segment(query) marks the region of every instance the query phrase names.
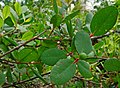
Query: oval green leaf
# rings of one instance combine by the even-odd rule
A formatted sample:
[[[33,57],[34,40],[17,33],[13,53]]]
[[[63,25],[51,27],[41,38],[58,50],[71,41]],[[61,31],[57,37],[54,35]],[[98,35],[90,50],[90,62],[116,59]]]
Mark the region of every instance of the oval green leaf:
[[[3,18],[5,19],[9,16],[10,12],[10,7],[6,5],[3,9]]]
[[[89,64],[86,62],[82,60],[79,60],[78,65],[78,67],[79,71],[83,77],[87,78],[91,78],[92,77],[92,73],[91,73]]]
[[[93,50],[92,45],[91,38],[90,40],[89,34],[88,34],[84,31],[83,30],[79,32],[78,31],[75,37],[75,45],[76,49],[80,55],[80,53],[84,53],[88,54]]]
[[[32,38],[33,36],[33,32],[29,31],[27,32],[25,32],[22,37],[22,40],[28,40]]]
[[[76,70],[76,67],[74,63],[73,65],[73,61],[69,59],[61,59],[63,60],[59,60],[56,65],[55,65],[51,71],[50,77],[52,82],[53,81],[56,85],[61,85],[65,83],[71,79],[74,75]]]
[[[60,59],[65,59],[66,57],[66,53],[63,51],[56,48],[52,48],[50,49],[49,49],[43,52],[42,56],[41,57],[42,62],[43,62],[48,65],[52,65],[52,66],[57,63]]]
[[[21,15],[22,11],[21,4],[18,2],[17,1],[14,5],[16,11],[18,15]]]
[[[96,36],[102,35],[109,31],[115,24],[117,19],[118,13],[118,11],[116,7],[112,6],[108,6],[108,7],[102,9],[95,14],[93,18],[90,26],[92,33]]]
[[[110,59],[109,59],[104,62],[104,68],[108,71],[120,71],[120,60],[116,59],[112,59],[114,58]]]
[[[23,48],[19,53],[19,61],[22,62],[26,62],[37,61],[39,57],[37,51],[33,48]]]

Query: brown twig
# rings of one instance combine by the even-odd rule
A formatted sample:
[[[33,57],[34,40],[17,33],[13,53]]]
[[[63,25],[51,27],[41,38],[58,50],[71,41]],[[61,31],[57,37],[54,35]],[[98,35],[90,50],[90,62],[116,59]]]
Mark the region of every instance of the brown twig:
[[[12,61],[7,60],[3,59],[0,59],[0,62],[6,64],[10,65],[17,64],[41,64],[41,62],[24,62]]]
[[[120,31],[114,30],[116,31],[109,32],[103,35],[98,36],[94,36],[90,38],[93,40],[96,39],[100,39],[108,36],[112,34],[113,33],[120,33]]]
[[[34,78],[30,78],[30,79],[18,82],[15,82],[11,84],[7,84],[3,85],[3,88],[13,87],[19,84],[22,84],[30,81],[34,81],[32,80],[39,78],[37,77],[32,77]],[[40,75],[43,76],[50,74],[50,72],[47,73]]]

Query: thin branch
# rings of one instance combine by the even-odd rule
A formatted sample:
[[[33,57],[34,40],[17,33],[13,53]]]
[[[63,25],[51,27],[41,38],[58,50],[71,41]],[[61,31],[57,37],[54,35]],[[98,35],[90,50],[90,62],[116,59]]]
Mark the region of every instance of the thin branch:
[[[21,47],[32,41],[36,39],[39,39],[39,40],[47,40],[47,39],[45,39],[44,38],[42,39],[42,38],[39,38],[40,35],[44,34],[46,32],[46,30],[41,33],[38,35],[30,39],[31,39],[22,44],[17,46],[18,46],[10,50],[2,55],[0,56],[1,59],[3,57],[12,52],[15,50],[19,49]],[[112,33],[120,33],[120,31],[112,31],[112,32],[109,32],[105,34],[100,36],[93,36],[93,37],[91,37],[91,40],[100,39],[102,38],[110,35],[110,34],[112,34]],[[51,31],[50,35],[52,34],[53,30]],[[69,41],[71,41],[71,39],[68,39]],[[67,40],[67,39],[66,39]]]
[[[48,36],[48,38],[51,36],[54,31],[54,28],[53,28]]]
[[[24,62],[12,61],[7,60],[3,59],[0,59],[0,62],[6,64],[10,65],[17,64],[41,64],[41,62]]]
[[[109,32],[103,35],[98,36],[94,36],[90,38],[93,40],[96,39],[100,39],[108,36],[112,34],[113,33],[120,33],[120,31],[114,30],[116,31]]]
[[[7,84],[3,85],[3,88],[13,87],[19,84],[22,84],[30,81],[34,81],[32,80],[39,78],[37,77],[32,77],[34,78],[30,78],[30,79],[18,82],[14,82],[13,84]],[[49,75],[51,73],[49,72],[47,73],[40,75],[42,76]]]
[[[1,58],[14,51],[25,45],[30,42],[36,39],[40,36],[46,32],[46,30],[44,31],[38,35],[34,37],[22,44],[17,46],[18,47],[16,47],[12,49],[0,56],[0,58]]]

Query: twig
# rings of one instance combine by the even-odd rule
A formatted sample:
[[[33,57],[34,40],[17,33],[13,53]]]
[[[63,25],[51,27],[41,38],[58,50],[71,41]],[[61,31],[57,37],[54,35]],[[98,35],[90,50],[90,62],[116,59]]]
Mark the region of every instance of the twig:
[[[16,47],[12,49],[0,56],[0,58],[1,58],[14,51],[25,45],[30,42],[36,39],[40,36],[46,32],[46,30],[44,31],[38,35],[34,37],[22,44],[17,46],[18,47]]]
[[[113,33],[120,33],[120,31],[114,30],[116,31],[109,32],[103,35],[99,36],[95,36],[91,37],[92,40],[96,39],[100,39],[104,37],[106,37],[112,34]]]
[[[40,64],[42,62],[24,62],[12,61],[7,60],[3,59],[0,59],[0,62],[6,64],[10,65],[17,64]]]
[[[3,88],[6,88],[15,86],[19,84],[22,84],[27,82],[32,81],[37,78],[39,77],[32,77],[34,78],[30,78],[30,79],[18,82],[14,82],[13,84],[9,84],[3,85]],[[47,73],[40,75],[43,76],[50,74],[50,72]]]
[[[54,28],[53,28],[48,36],[48,38],[51,36],[54,31]]]

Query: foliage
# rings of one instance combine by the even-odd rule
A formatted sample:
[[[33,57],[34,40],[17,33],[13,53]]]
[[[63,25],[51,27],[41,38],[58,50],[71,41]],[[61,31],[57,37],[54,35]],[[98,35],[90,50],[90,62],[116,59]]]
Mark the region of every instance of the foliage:
[[[4,88],[13,87],[19,87],[23,85],[23,83],[25,87],[26,82],[34,84],[39,80],[40,88],[43,85],[50,87],[51,85],[54,87],[76,88],[91,87],[96,88],[101,87],[99,88],[114,87],[120,87],[120,78],[119,80],[120,74],[120,44],[119,15],[120,5],[118,1],[113,3],[109,1],[104,0],[107,2],[101,1],[101,6],[94,6],[94,9],[88,11],[81,7],[78,7],[82,2],[79,0],[76,2],[69,0],[62,1],[58,0],[40,0],[36,1],[30,0],[25,0],[25,2],[8,2],[10,1],[4,2],[5,6],[1,7],[0,14],[0,64],[1,62],[0,69],[0,86]],[[72,10],[70,6],[72,4],[76,5]]]

